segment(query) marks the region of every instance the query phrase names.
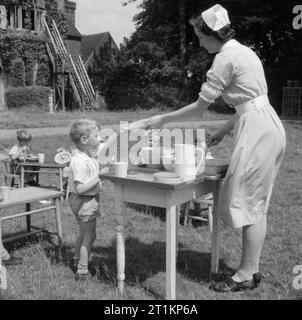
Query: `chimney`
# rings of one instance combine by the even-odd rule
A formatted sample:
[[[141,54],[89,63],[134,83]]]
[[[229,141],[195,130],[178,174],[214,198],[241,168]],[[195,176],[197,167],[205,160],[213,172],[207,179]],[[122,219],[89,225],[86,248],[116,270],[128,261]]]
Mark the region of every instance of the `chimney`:
[[[65,10],[65,0],[57,0],[58,8],[58,10],[64,12]]]
[[[76,7],[76,3],[71,1],[65,1],[65,14],[67,19],[72,22],[73,26],[75,26],[75,15]]]

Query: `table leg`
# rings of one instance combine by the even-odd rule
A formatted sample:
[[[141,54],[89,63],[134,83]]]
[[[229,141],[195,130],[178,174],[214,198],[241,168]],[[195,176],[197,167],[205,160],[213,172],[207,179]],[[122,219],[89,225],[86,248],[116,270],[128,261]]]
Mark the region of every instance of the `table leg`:
[[[31,217],[32,216],[28,215],[26,217],[27,233],[30,233],[31,231]],[[31,207],[30,203],[27,203],[26,206],[26,212],[27,212],[31,211]]]
[[[25,167],[21,166],[21,174],[20,181],[21,179],[20,183],[22,189],[24,186],[24,168]]]
[[[63,237],[62,230],[61,215],[60,204],[60,200],[58,197],[55,201],[56,208],[55,211],[56,209],[55,215],[56,213],[56,221],[57,229],[58,241],[59,247],[62,253],[63,247]]]
[[[59,168],[59,184],[60,192],[64,193],[62,192],[64,192],[63,187],[63,168]],[[62,195],[61,199],[63,202],[64,198],[63,195]]]
[[[213,200],[213,226],[212,235],[211,240],[212,238],[211,259],[211,273],[215,273],[214,274],[218,273],[219,263],[219,259],[220,237],[220,221],[219,221],[217,209],[219,194],[221,186],[221,182],[220,180],[218,181],[214,181]]]
[[[125,271],[125,243],[123,234],[124,230],[123,221],[123,209],[124,205],[122,199],[122,186],[120,185],[115,185],[115,208],[117,223],[116,243],[117,251],[117,281],[118,293],[122,296],[124,291]]]
[[[176,206],[171,206],[166,208],[166,300],[176,300],[176,225],[177,219]]]
[[[5,266],[2,265],[2,254],[1,250],[0,251],[0,288],[4,290],[7,289],[7,283],[6,270]],[[2,244],[2,232],[1,217],[0,219],[0,240]],[[1,244],[0,249],[4,246],[2,246]]]
[[[175,226],[176,230],[176,257],[178,256],[179,248],[179,242],[178,235],[179,227],[180,217],[180,213],[181,205],[178,205],[176,208],[176,228]]]

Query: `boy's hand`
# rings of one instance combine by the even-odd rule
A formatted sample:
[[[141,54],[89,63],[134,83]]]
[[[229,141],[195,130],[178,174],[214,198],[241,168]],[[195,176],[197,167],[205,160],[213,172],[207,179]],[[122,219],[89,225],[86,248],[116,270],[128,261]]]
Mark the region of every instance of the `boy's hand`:
[[[104,167],[106,168],[101,169],[99,174],[99,178],[101,174],[104,174],[109,172],[109,168],[108,167]]]

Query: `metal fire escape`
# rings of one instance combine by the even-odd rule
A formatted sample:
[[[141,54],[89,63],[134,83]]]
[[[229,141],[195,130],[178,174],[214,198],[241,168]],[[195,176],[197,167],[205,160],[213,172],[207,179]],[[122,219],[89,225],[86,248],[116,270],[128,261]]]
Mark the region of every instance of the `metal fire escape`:
[[[53,66],[56,77],[55,84],[57,94],[60,99],[63,111],[65,108],[65,93],[67,85],[67,79],[69,79],[75,98],[79,105],[82,111],[89,110],[93,110],[96,102],[96,95],[80,55],[75,63],[72,57],[67,51],[56,24],[53,20],[51,26],[49,26],[44,16],[42,16],[42,20],[46,33],[47,38],[46,45],[49,56]]]

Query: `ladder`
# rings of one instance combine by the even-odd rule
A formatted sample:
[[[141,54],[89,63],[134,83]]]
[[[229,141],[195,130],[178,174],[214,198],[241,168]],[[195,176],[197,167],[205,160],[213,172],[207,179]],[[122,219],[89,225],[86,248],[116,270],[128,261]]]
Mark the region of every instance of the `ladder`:
[[[42,16],[42,20],[47,36],[46,47],[51,61],[56,73],[63,76],[67,73],[73,90],[74,95],[81,108],[82,111],[88,110],[91,111],[95,105],[96,101],[96,95],[80,55],[75,63],[72,57],[67,51],[60,33],[54,20],[52,20],[51,29],[49,26],[44,16]],[[63,105],[65,85],[64,76],[59,80],[58,86],[61,86],[62,90],[58,90]]]

